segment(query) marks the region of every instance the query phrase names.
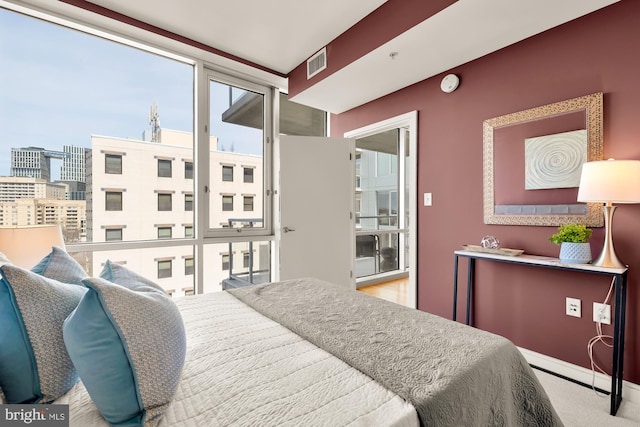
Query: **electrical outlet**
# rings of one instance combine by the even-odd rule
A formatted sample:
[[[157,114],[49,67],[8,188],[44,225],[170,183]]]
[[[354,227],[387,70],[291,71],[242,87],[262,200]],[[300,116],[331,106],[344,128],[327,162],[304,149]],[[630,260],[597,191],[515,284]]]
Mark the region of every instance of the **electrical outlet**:
[[[604,324],[611,324],[611,306],[607,304],[603,304],[594,302],[593,305],[593,321],[598,322]]]
[[[581,317],[581,300],[579,299],[567,297],[566,300],[566,315],[576,317]]]

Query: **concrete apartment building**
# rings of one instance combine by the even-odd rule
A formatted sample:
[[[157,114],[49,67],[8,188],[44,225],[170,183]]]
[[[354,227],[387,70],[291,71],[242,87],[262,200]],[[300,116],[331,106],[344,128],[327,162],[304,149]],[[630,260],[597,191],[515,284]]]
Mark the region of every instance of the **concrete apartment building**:
[[[67,187],[63,184],[48,182],[44,179],[28,177],[2,176],[0,179],[0,203],[14,202],[19,199],[32,199],[36,198],[41,199],[49,199],[64,200],[66,195]]]
[[[43,179],[26,177],[0,177],[0,226],[7,227],[52,224],[60,224],[65,237],[65,241],[69,243],[83,241],[85,236],[86,226],[86,206],[84,200],[67,200],[68,185],[60,183],[50,183]]]
[[[192,133],[162,129],[157,142],[92,135],[92,148],[87,157],[87,240],[94,242],[129,241],[190,238],[194,235],[194,199],[193,138]],[[254,218],[261,215],[262,209],[262,157],[216,150],[217,138],[211,137],[210,166],[210,222],[213,227],[226,227],[228,218]],[[176,296],[192,293],[194,268],[193,246],[187,244],[183,246],[93,252],[89,268],[98,275],[107,260],[119,263],[157,282],[168,292]],[[205,245],[205,292],[221,289],[220,281],[228,276],[230,257],[229,244]],[[248,243],[234,245],[233,250],[237,252],[233,263],[242,266],[245,262]]]

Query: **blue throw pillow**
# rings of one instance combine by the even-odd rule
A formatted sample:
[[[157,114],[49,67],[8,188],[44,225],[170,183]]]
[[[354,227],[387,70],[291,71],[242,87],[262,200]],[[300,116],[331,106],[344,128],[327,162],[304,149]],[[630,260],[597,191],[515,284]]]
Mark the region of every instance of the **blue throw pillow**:
[[[0,282],[0,386],[8,403],[25,403],[48,402],[58,398],[69,390],[79,380],[76,371],[66,351],[62,335],[62,324],[66,317],[75,309],[86,289],[82,286],[64,283],[38,275],[32,272],[10,264],[0,267],[2,275]]]
[[[119,264],[107,260],[103,269],[100,274],[100,277],[114,283],[116,283],[126,287],[130,284],[135,287],[136,286],[145,285],[153,287],[163,292],[165,292],[161,286],[131,270]]]
[[[88,277],[81,265],[63,249],[54,246],[51,253],[45,257],[35,266],[30,270],[35,273],[51,279],[70,284],[82,284],[82,280]]]
[[[77,307],[64,323],[63,331],[66,347],[82,381],[93,401],[108,423],[112,425],[141,426],[160,418],[171,401],[178,384],[186,350],[186,339],[184,327],[178,308],[165,292],[143,281],[136,282],[128,281],[124,287],[101,278],[92,278],[83,281],[88,290]]]

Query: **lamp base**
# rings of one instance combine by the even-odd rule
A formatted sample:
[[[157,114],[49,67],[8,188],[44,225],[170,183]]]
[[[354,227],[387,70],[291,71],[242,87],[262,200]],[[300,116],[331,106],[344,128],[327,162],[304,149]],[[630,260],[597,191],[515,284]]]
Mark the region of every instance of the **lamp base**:
[[[628,268],[628,266],[626,265],[617,258],[615,252],[607,252],[603,251],[591,264],[595,266],[598,266],[610,268]]]
[[[601,253],[592,263],[592,265],[611,268],[627,268],[627,266],[619,260],[614,250],[611,229],[614,211],[617,208],[610,203],[607,203],[602,207],[603,209],[605,224],[605,234],[604,245]]]

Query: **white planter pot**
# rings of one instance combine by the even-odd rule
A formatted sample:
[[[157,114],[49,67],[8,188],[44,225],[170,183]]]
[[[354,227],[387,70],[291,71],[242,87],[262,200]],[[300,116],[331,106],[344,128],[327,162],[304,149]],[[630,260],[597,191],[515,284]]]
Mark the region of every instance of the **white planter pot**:
[[[585,264],[591,262],[592,258],[590,244],[588,243],[579,243],[563,242],[561,245],[559,258],[561,262],[565,263],[574,264]]]

